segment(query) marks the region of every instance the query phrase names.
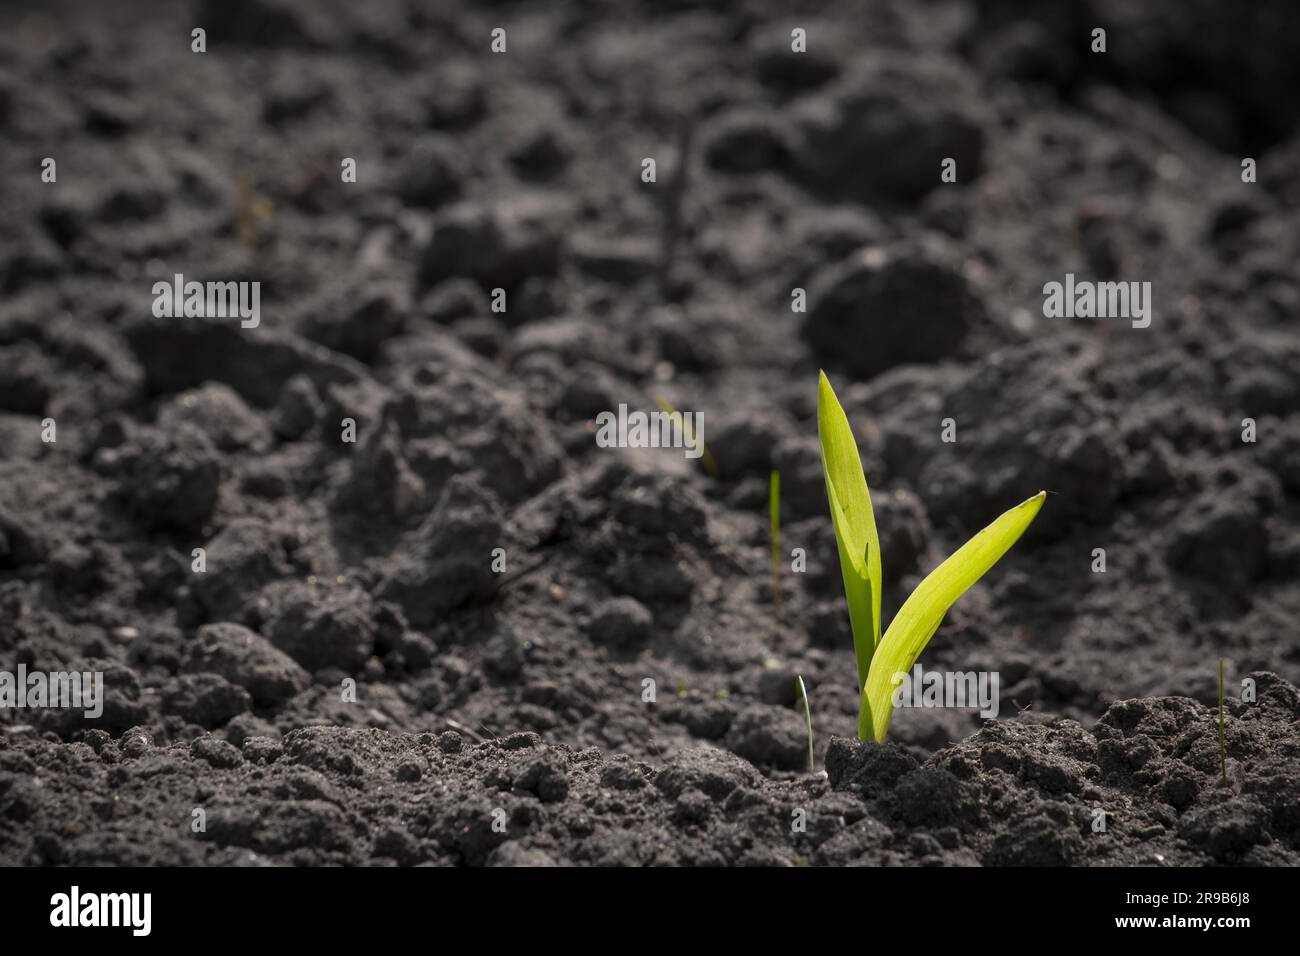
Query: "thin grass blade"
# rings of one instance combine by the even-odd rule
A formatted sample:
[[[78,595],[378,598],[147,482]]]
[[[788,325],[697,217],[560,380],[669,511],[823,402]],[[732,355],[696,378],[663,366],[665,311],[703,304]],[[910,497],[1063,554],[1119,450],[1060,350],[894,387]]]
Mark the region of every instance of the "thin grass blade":
[[[773,469],[770,474],[769,501],[769,509],[771,540],[771,554],[773,609],[774,621],[779,624],[780,619],[781,575],[780,522],[780,478],[779,471]]]
[[[1224,713],[1224,663],[1221,657],[1219,663],[1218,698],[1218,739],[1222,781],[1226,784],[1228,780],[1226,772],[1225,718]]]
[[[661,412],[669,416],[670,420],[681,427],[687,442],[693,444],[695,440],[694,432],[689,423],[675,407],[665,399],[660,397],[655,400],[658,408]],[[707,446],[702,440],[698,443],[701,454],[701,462],[707,474],[716,479],[718,475],[716,465]]]

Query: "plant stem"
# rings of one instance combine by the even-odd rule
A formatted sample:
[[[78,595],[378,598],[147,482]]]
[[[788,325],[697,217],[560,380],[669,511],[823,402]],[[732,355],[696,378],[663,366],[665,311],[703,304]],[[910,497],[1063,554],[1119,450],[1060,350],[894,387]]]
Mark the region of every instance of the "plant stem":
[[[780,618],[781,576],[780,533],[780,477],[778,471],[772,470],[770,477],[770,488],[769,501],[771,536],[772,591],[773,595],[773,612],[774,620],[779,626]]]
[[[1222,779],[1225,786],[1228,782],[1226,770],[1225,718],[1224,713],[1224,663],[1222,658],[1219,659],[1218,692],[1219,718],[1218,725],[1219,745]]]

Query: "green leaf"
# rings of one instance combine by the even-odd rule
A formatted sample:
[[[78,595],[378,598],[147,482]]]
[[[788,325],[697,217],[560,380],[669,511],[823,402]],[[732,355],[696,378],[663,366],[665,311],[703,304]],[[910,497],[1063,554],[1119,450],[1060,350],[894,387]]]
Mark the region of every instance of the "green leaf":
[[[859,738],[884,742],[893,710],[894,674],[907,674],[938,628],[950,607],[1005,554],[1037,516],[1047,492],[1040,492],[1003,514],[973,537],[925,578],[905,602],[890,624],[872,660],[862,694],[860,713],[868,712],[864,723],[860,717]],[[863,736],[864,725],[869,736]]]
[[[879,541],[870,497],[855,439],[845,414],[825,374],[819,372],[818,429],[824,473],[854,639],[859,688],[863,688],[880,635],[881,569]]]

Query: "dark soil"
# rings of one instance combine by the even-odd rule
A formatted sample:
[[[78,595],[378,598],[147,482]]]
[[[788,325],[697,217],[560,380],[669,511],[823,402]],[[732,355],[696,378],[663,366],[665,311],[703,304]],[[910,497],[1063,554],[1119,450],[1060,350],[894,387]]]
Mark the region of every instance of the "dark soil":
[[[0,668],[104,671],[105,713],[0,709],[0,863],[797,864],[1300,864],[1300,273],[1300,8],[1289,2],[946,2],[645,4],[205,0],[172,4],[58,2],[0,7]],[[1045,487],[1053,492],[1028,536],[953,610],[921,658],[927,669],[1000,673],[1001,718],[952,709],[899,709],[887,745],[857,745],[853,651],[820,465],[815,416],[817,368],[830,373],[856,431],[881,528],[886,620],[924,573],[1000,512]],[[701,416],[712,469],[674,449],[599,449],[592,434],[597,413],[665,401]],[[1043,286],[1066,275],[1153,283],[1152,323],[1043,317]],[[173,277],[261,282],[261,322],[153,316],[153,285]],[[771,470],[782,476],[781,618],[774,620],[767,506]],[[810,775],[795,675],[808,684],[821,774]],[[1227,668],[1226,781],[1219,762],[1218,660]],[[1092,27],[1108,28],[1108,53],[1088,52]],[[807,29],[808,52],[790,52],[792,28]],[[1258,183],[1242,183],[1242,158],[1258,160]],[[507,29],[507,53],[490,52],[493,28]],[[193,28],[207,29],[207,53],[190,51]],[[939,181],[945,157],[957,159],[957,183]]]

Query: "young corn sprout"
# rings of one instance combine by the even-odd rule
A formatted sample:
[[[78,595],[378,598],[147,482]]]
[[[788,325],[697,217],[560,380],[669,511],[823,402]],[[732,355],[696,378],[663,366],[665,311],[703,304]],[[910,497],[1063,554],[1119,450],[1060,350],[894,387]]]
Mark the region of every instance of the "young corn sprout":
[[[884,742],[894,707],[895,675],[908,673],[952,605],[1005,554],[1035,518],[1047,495],[1042,491],[1002,514],[932,571],[902,605],[882,638],[880,621],[882,577],[879,541],[870,498],[856,443],[845,414],[824,372],[819,375],[818,426],[825,481],[853,634],[860,696],[858,739]]]

